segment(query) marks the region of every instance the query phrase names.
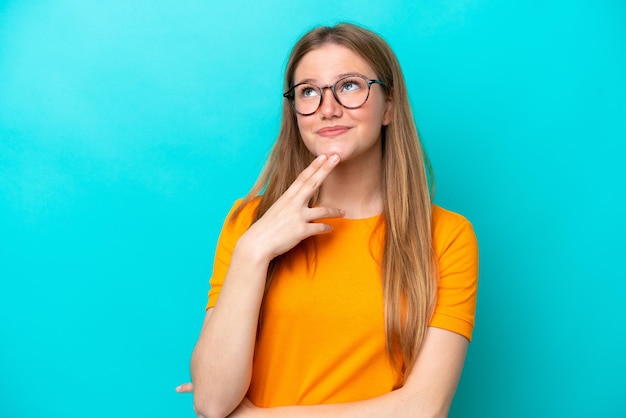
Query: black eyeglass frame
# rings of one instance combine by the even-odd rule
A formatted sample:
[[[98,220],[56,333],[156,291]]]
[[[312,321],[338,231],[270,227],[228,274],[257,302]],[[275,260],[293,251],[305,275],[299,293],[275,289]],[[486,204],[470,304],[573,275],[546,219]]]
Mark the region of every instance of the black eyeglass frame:
[[[312,83],[308,82],[299,83],[293,86],[287,91],[283,95],[289,102],[293,110],[297,113],[303,116],[308,116],[317,112],[323,103],[324,97],[324,91],[329,88],[331,91],[336,101],[343,107],[347,109],[356,109],[362,107],[368,100],[371,90],[371,85],[373,84],[386,85],[380,80],[374,79],[370,79],[360,74],[352,74],[342,77],[334,83],[322,86],[318,86]],[[361,105],[352,107],[344,105],[338,97],[336,93],[335,88],[340,81],[350,78],[354,78],[357,77],[366,81],[368,88],[367,96]],[[303,113],[298,111],[295,106],[295,97],[294,92],[297,87],[306,84],[316,87],[320,93],[320,98],[318,106],[313,112],[307,113]]]

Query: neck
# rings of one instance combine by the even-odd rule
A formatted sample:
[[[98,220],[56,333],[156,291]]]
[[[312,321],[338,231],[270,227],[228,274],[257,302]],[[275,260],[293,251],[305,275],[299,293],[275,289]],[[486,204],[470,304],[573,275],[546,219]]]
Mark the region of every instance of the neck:
[[[382,187],[381,172],[382,168],[381,155],[377,155],[375,158],[371,158],[367,161],[348,161],[340,163],[329,175],[320,189],[319,205],[342,209],[346,212],[345,218],[352,219],[361,219],[375,216],[382,213]]]

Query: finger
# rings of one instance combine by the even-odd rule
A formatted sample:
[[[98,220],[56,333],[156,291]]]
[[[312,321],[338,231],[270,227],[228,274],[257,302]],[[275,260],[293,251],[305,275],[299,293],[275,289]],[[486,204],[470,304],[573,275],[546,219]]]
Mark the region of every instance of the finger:
[[[290,194],[295,195],[299,191],[301,187],[307,179],[311,177],[328,159],[325,154],[321,154],[314,159],[297,177],[290,187],[287,190],[286,194]]]
[[[322,223],[314,222],[312,223],[307,224],[306,229],[306,237],[310,237],[316,235],[324,234],[332,232],[333,229],[331,225]]]
[[[313,160],[305,170],[303,170],[301,174],[307,177],[311,175],[322,167],[328,160],[328,156],[324,154],[320,154]]]
[[[309,179],[314,179],[323,181],[326,177],[337,165],[340,161],[340,157],[336,154],[332,154],[334,155],[329,156],[327,160],[323,162],[317,170],[313,173]]]
[[[314,161],[315,165],[313,163],[298,177],[297,181],[301,182],[301,186],[299,188],[299,192],[302,193],[306,201],[318,190],[330,172],[336,167],[340,160],[336,154],[333,155],[322,161],[318,167],[319,161]],[[312,170],[308,171],[310,167]]]
[[[345,216],[345,211],[339,209],[323,207],[313,207],[308,210],[307,215],[307,221],[312,221],[320,219],[337,218],[341,218]]]
[[[181,393],[189,393],[193,392],[193,383],[185,383],[176,387],[176,392]]]

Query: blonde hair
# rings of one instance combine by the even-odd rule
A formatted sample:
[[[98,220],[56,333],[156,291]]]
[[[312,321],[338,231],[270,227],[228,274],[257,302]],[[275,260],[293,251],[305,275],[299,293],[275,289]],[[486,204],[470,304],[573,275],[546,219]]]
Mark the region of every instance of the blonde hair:
[[[382,265],[387,349],[390,360],[400,375],[399,384],[403,384],[417,357],[435,305],[437,285],[436,263],[433,256],[431,222],[431,198],[429,181],[432,177],[429,163],[421,146],[409,102],[403,75],[395,54],[381,37],[359,26],[344,23],[331,27],[318,27],[305,34],[294,46],[286,68],[284,90],[288,90],[293,85],[295,69],[304,55],[325,44],[336,44],[349,48],[367,61],[383,84],[384,93],[392,100],[392,121],[383,130],[382,174],[383,212],[381,219],[385,229]],[[296,114],[285,99],[280,131],[265,167],[256,183],[242,203],[239,210],[262,193],[255,219],[259,219],[310,163],[314,157],[304,145],[297,126]],[[276,268],[285,257],[278,257],[270,263],[266,284],[266,293]]]

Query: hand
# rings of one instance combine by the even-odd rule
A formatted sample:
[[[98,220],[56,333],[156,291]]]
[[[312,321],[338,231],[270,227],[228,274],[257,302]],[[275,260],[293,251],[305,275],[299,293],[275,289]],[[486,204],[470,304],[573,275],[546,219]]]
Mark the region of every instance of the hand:
[[[245,240],[251,240],[253,248],[263,251],[265,256],[270,260],[286,252],[308,237],[329,232],[333,229],[328,224],[313,222],[320,219],[344,217],[344,212],[339,209],[320,207],[309,208],[308,204],[312,196],[319,188],[328,175],[336,166],[339,162],[339,156],[333,155],[329,158],[324,155],[320,155],[300,174],[294,182],[285,192],[267,211],[263,216],[254,223],[241,238]]]

